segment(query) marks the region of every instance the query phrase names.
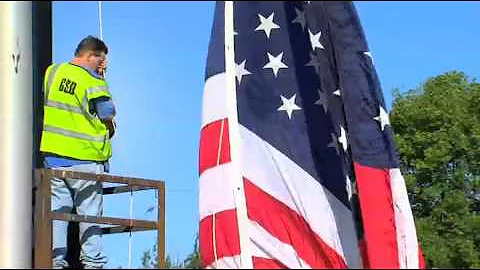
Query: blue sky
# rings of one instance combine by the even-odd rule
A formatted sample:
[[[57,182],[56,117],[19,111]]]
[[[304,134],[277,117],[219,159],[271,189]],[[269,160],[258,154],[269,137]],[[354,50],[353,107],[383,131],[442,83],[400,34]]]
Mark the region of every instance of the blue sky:
[[[118,130],[113,141],[112,174],[166,181],[167,190],[166,227],[167,233],[166,244],[167,252],[173,259],[181,260],[192,251],[195,235],[198,229],[198,150],[201,119],[201,107],[205,65],[214,5],[214,1],[194,2],[159,1],[155,2],[115,2],[103,1],[103,27],[104,39],[109,47],[109,68],[107,76],[116,105]],[[404,91],[415,87],[428,78],[450,70],[460,70],[472,77],[480,78],[480,33],[478,29],[480,9],[480,4],[473,2],[355,2],[373,55],[388,107],[391,105],[391,90],[396,87]],[[53,57],[55,62],[70,61],[77,43],[88,34],[99,35],[97,1],[53,1]],[[104,236],[105,251],[110,260],[107,267],[128,267],[128,234]],[[129,218],[130,194],[105,196],[104,216]],[[132,233],[132,267],[139,267],[142,252],[152,247],[156,240],[156,232]],[[157,213],[147,213],[146,209],[156,203],[153,191],[145,191],[133,196],[133,218],[153,220]]]

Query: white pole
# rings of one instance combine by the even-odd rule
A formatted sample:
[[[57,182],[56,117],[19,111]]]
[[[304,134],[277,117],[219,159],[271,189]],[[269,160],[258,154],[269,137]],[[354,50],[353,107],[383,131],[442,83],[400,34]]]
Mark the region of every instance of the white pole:
[[[234,18],[233,14],[234,10],[234,1],[225,1],[225,11],[224,16],[225,22],[224,26],[225,42],[225,57],[227,101],[229,128],[231,161],[233,169],[234,181],[233,185],[234,189],[234,195],[237,212],[237,216],[239,232],[241,255],[241,268],[246,269],[252,269],[253,267],[248,229],[249,223],[247,213],[242,171],[241,154],[241,142],[238,118],[236,92],[235,61],[234,32]]]
[[[1,0],[0,5],[0,268],[31,268],[32,256],[32,162],[33,137],[33,91],[32,42],[32,2],[26,1],[13,2]]]
[[[99,30],[99,36],[100,40],[104,41],[103,32],[103,25],[102,8],[102,1],[97,1],[98,3],[98,12]],[[102,75],[105,80],[106,78],[106,70],[104,70]]]
[[[98,8],[99,24],[99,30],[100,38],[103,42],[103,32],[102,15],[102,1],[98,1]]]

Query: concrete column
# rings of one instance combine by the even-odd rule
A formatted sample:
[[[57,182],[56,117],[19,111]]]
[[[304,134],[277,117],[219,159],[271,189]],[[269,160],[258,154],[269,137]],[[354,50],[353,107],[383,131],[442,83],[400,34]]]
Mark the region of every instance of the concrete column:
[[[32,31],[32,2],[20,2],[0,1],[0,8],[0,268],[31,268],[32,256],[32,161],[33,137],[33,98]]]

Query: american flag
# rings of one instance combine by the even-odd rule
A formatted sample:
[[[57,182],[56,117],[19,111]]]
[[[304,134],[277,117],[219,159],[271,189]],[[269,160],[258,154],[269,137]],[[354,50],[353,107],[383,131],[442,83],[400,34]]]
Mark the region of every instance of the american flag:
[[[398,169],[399,165],[385,103],[374,66],[356,10],[351,2],[238,1],[233,3],[234,64],[225,60],[229,34],[226,30],[225,2],[218,1],[216,5],[209,47],[204,92],[199,164],[200,253],[203,267],[212,268],[420,268],[419,248],[412,214],[403,177]],[[229,88],[226,65],[233,65],[236,89],[234,103],[229,103]]]

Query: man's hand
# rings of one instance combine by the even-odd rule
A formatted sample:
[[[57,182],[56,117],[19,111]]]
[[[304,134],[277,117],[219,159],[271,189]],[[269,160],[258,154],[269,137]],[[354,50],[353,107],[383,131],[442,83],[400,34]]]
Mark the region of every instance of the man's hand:
[[[97,73],[103,78],[105,78],[105,74],[107,69],[108,63],[107,59],[105,57],[105,60],[101,62],[99,67],[98,68]]]
[[[116,129],[116,123],[112,117],[111,119],[105,120],[103,120],[103,122],[107,127],[109,131],[109,139],[111,139],[115,133]]]

